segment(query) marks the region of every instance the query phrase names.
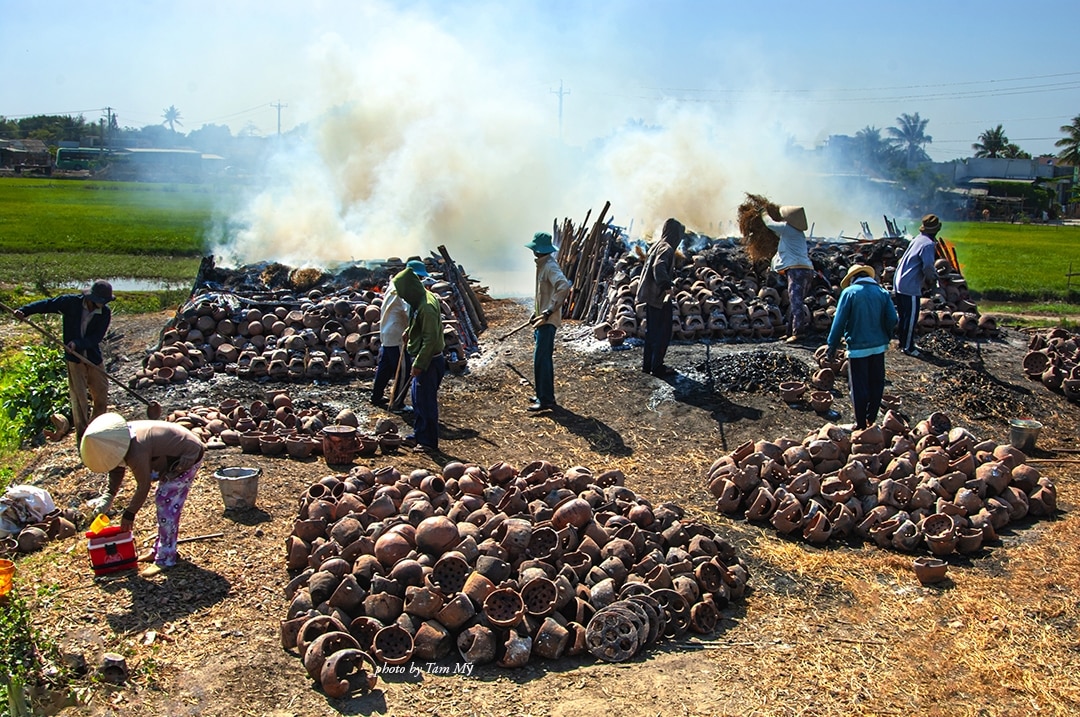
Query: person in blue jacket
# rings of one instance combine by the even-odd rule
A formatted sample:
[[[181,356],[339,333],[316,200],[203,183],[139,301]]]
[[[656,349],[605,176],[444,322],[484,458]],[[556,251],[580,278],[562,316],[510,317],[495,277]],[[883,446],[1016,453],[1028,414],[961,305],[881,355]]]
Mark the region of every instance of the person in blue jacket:
[[[827,358],[834,360],[842,337],[846,343],[850,396],[855,416],[855,429],[863,429],[874,423],[877,419],[885,384],[885,355],[898,320],[897,311],[888,293],[876,283],[874,269],[866,265],[857,264],[850,267],[841,283],[841,292],[827,340]]]
[[[62,340],[65,345],[72,419],[77,441],[80,441],[91,420],[107,412],[108,386],[100,345],[110,325],[111,313],[108,305],[114,298],[111,283],[99,279],[80,294],[67,294],[30,303],[15,310],[16,317],[20,319],[36,314],[55,313],[62,315]],[[94,365],[88,365],[80,360],[76,353],[87,359]]]

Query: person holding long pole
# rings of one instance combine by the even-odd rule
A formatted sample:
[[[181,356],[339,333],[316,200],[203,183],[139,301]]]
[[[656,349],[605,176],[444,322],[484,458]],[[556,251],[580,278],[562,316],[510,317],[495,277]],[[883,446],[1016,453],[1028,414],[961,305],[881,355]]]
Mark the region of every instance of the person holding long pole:
[[[66,349],[65,353],[73,424],[77,440],[81,439],[92,419],[105,413],[108,405],[108,386],[100,345],[110,325],[112,313],[107,305],[115,299],[111,285],[108,281],[98,280],[80,294],[67,294],[30,303],[16,309],[13,314],[20,320],[34,314],[55,313],[62,315],[62,340]],[[80,355],[91,362],[93,366],[84,363],[76,354]]]

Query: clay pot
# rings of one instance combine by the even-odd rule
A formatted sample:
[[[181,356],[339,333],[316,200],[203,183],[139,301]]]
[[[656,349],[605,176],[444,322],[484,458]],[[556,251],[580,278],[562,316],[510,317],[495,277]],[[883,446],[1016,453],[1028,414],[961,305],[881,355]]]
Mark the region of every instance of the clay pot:
[[[428,620],[421,624],[413,638],[413,656],[420,660],[438,660],[448,655],[454,644],[453,637],[447,627],[434,620]]]
[[[320,673],[320,683],[325,693],[332,698],[343,698],[353,692],[367,693],[374,689],[377,682],[377,668],[371,657],[362,650],[347,648],[336,651],[327,658]]]
[[[416,528],[416,545],[417,549],[434,556],[440,555],[457,543],[461,538],[456,523],[444,516],[432,516],[421,521]]]
[[[490,628],[476,623],[460,633],[457,639],[457,647],[462,658],[469,663],[478,664],[484,664],[493,661],[496,655],[497,643],[495,635]]]
[[[541,657],[548,659],[558,659],[565,653],[570,637],[570,631],[553,618],[548,617],[544,620],[533,641],[532,651]]]
[[[304,654],[304,665],[310,677],[316,681],[320,681],[323,665],[329,656],[341,650],[348,649],[360,650],[356,640],[351,635],[344,631],[333,631],[322,634],[309,645]]]
[[[948,568],[948,563],[942,559],[923,556],[914,559],[913,564],[913,568],[918,579],[923,585],[938,583],[945,579]]]
[[[239,434],[238,441],[243,453],[253,454],[261,452],[260,440],[264,434],[260,431],[250,431]]]
[[[556,507],[555,511],[551,518],[552,526],[555,530],[560,530],[568,525],[580,530],[592,519],[593,511],[589,503],[581,498],[574,498],[564,502]]]
[[[810,403],[813,410],[819,413],[823,413],[827,411],[831,408],[833,401],[833,397],[831,393],[827,391],[821,390],[819,391],[814,391],[810,393]]]
[[[489,621],[494,625],[501,628],[510,628],[515,626],[523,619],[525,612],[524,603],[519,593],[511,588],[497,588],[489,594],[483,604],[483,611]]]
[[[800,381],[788,381],[779,383],[779,390],[781,399],[786,403],[791,404],[796,404],[801,402],[803,395],[807,392],[807,387],[805,383]]]
[[[315,442],[308,438],[297,436],[291,436],[285,440],[286,451],[291,458],[303,459],[310,457],[314,450],[315,446]]]
[[[35,526],[29,526],[20,531],[17,538],[18,550],[23,553],[31,553],[42,549],[48,540],[48,536],[45,530]]]
[[[404,664],[412,658],[414,650],[413,637],[408,631],[396,624],[391,624],[378,631],[372,641],[372,652],[374,657],[385,664],[392,665]]]

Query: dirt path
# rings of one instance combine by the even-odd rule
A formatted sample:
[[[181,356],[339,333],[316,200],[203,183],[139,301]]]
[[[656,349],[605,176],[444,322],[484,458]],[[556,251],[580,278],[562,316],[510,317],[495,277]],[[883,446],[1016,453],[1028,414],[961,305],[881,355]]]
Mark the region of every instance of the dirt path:
[[[588,328],[569,325],[560,330],[556,359],[556,388],[561,410],[538,417],[525,412],[531,375],[531,337],[525,331],[504,342],[491,341],[524,318],[524,308],[504,301],[489,307],[491,323],[483,356],[471,362],[469,375],[447,378],[441,396],[442,463],[409,452],[360,460],[369,465],[435,469],[453,457],[485,466],[504,460],[518,466],[544,458],[561,467],[620,468],[632,490],[654,502],[675,501],[734,542],[751,567],[751,588],[744,601],[727,607],[717,633],[662,644],[625,664],[608,664],[575,657],[552,663],[534,659],[520,671],[478,666],[471,674],[454,674],[454,659],[385,677],[370,696],[329,700],[309,681],[297,656],[281,649],[278,622],[286,615],[284,542],[292,528],[300,492],[330,471],[323,462],[241,455],[236,447],[210,453],[185,509],[181,535],[224,533],[224,538],[185,544],[182,565],[162,578],[146,581],[129,575],[92,580],[82,540],[61,541],[19,561],[18,589],[32,604],[37,626],[93,665],[105,650],[122,653],[132,668],[132,681],[120,688],[85,678],[84,703],[60,708],[64,715],[524,715],[913,714],[1063,714],[1080,708],[1078,625],[1080,585],[1079,517],[1073,465],[1048,463],[1045,470],[1059,482],[1059,519],[1021,524],[989,550],[953,561],[952,580],[936,588],[921,587],[911,574],[911,557],[856,542],[817,549],[715,511],[703,477],[711,462],[744,441],[804,436],[824,423],[813,410],[786,406],[771,388],[729,392],[716,382],[720,367],[752,352],[776,352],[810,365],[813,346],[691,343],[673,346],[669,359],[679,376],[665,382],[639,372],[640,348],[612,349],[592,339]],[[940,339],[936,357],[923,362],[889,351],[889,391],[903,397],[902,412],[916,419],[941,409],[979,436],[1005,441],[1009,416],[1036,415],[1045,425],[1036,457],[1055,458],[1050,448],[1076,446],[1080,414],[1073,405],[1018,374],[1027,337],[1008,330],[1002,339],[977,346]],[[71,437],[38,449],[24,478],[46,487],[61,505],[80,505],[104,484],[81,466]],[[218,380],[146,392],[169,410],[230,397],[262,398],[270,386]],[[163,317],[116,317],[115,372],[129,376],[162,325]],[[212,473],[235,464],[262,467],[256,511],[226,513]],[[388,415],[366,403],[365,383],[344,386],[293,387],[290,394],[329,408],[352,407],[366,424]],[[137,418],[142,405],[117,393],[117,407]],[[836,390],[837,422],[851,421],[844,396]],[[148,541],[152,524],[140,516],[137,539]]]

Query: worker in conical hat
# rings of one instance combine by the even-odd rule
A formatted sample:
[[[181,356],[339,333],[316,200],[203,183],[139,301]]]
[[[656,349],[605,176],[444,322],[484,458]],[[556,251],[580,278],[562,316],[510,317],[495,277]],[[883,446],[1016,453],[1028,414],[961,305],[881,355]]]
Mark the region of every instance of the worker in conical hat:
[[[786,278],[789,303],[787,322],[789,336],[784,340],[791,343],[806,337],[810,329],[809,313],[805,305],[805,296],[814,275],[814,268],[809,255],[806,234],[808,224],[804,208],[800,206],[781,206],[769,205],[763,213],[763,219],[768,229],[779,237],[776,253],[771,262],[771,268]]]
[[[153,548],[138,557],[141,562],[153,562],[139,574],[145,577],[155,575],[177,563],[177,545],[180,516],[191,486],[202,462],[205,446],[198,436],[181,425],[164,421],[142,420],[127,421],[122,415],[110,412],[95,418],[87,428],[80,443],[80,452],[86,466],[95,472],[108,473],[107,492],[90,504],[97,513],[107,512],[118,495],[126,470],[130,469],[135,479],[135,489],[122,513],[121,528],[130,531],[155,482],[157,486],[155,494],[158,534]]]

